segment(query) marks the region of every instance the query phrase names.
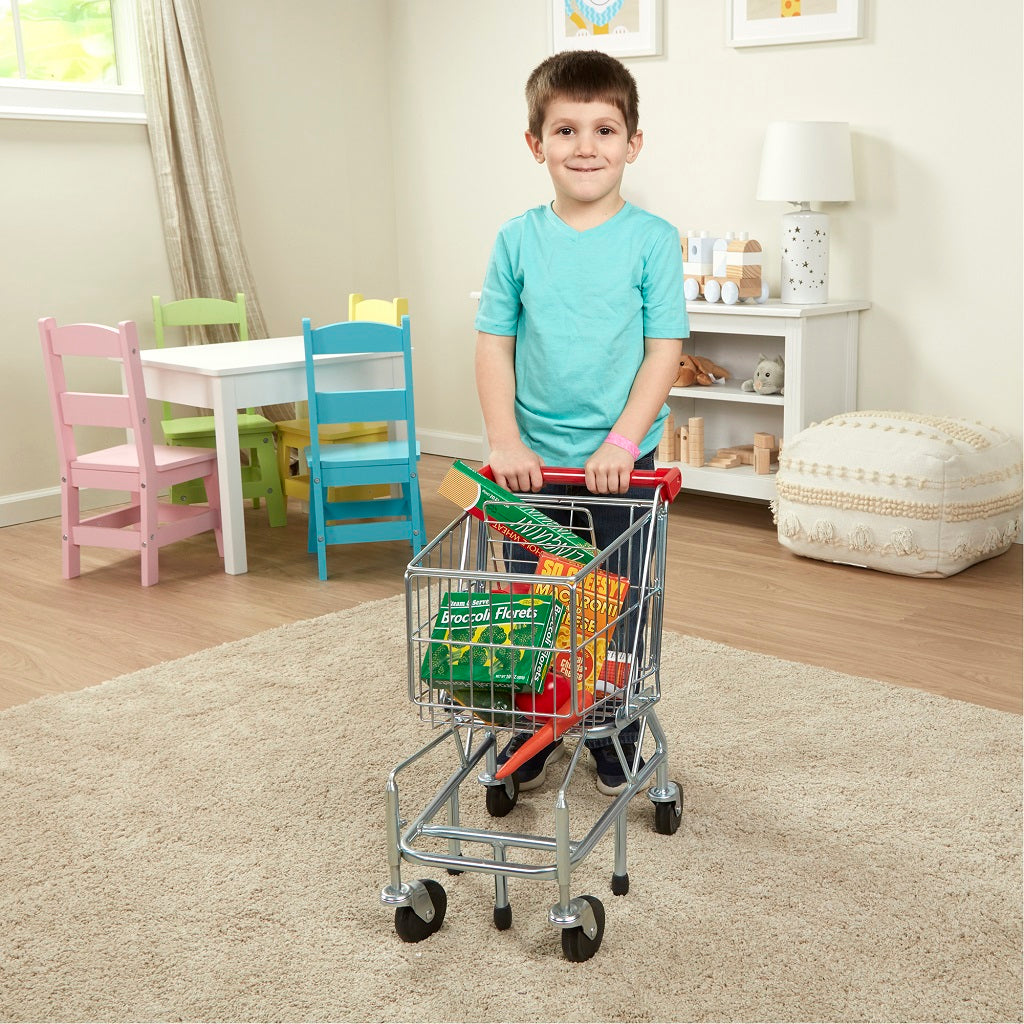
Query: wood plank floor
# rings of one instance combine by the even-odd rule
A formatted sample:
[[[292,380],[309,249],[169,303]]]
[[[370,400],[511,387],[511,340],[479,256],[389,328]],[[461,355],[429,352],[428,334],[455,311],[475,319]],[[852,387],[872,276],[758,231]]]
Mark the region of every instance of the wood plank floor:
[[[1022,699],[1022,547],[944,580],[907,578],[798,558],[779,546],[767,506],[684,493],[671,510],[665,628],[774,656],[927,690],[942,695],[1020,714]],[[60,578],[59,521],[49,520],[0,529],[0,623],[0,709],[46,694],[81,689],[125,673],[286,623],[401,593],[409,545],[396,543],[331,548],[329,581],[318,581],[314,558],[306,553],[306,516],[293,505],[287,527],[270,530],[263,511],[246,511],[249,572],[241,577],[224,575],[209,534],[162,550],[159,585],[141,588],[137,556],[95,548],[83,551],[83,576],[71,582]],[[421,469],[428,535],[435,536],[454,516],[454,507],[435,491],[451,460],[425,455]]]

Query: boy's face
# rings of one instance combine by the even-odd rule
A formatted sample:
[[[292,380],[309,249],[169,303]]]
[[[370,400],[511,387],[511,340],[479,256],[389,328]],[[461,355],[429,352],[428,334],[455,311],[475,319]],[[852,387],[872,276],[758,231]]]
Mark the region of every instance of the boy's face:
[[[556,98],[548,105],[540,139],[527,132],[526,141],[537,162],[546,164],[555,189],[556,204],[594,207],[607,206],[609,215],[616,212],[621,201],[619,191],[625,166],[635,160],[642,146],[642,132],[638,130],[630,139],[627,134],[625,119],[617,106],[603,101],[582,102]]]

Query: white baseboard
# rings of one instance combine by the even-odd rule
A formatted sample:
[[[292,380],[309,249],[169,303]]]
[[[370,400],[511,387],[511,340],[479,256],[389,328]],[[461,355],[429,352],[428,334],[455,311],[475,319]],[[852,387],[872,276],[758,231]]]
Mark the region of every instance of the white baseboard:
[[[422,453],[479,462],[485,458],[483,437],[477,435],[466,435],[440,431],[425,430],[418,427],[417,435]]]
[[[60,516],[60,487],[54,487],[41,490],[17,493],[0,497],[0,527],[15,525]]]
[[[0,528],[46,519],[59,518],[61,514],[61,492],[59,486],[40,490],[23,492],[10,495],[0,496]],[[88,491],[82,505],[83,511],[104,508],[124,502],[124,495],[118,492]]]

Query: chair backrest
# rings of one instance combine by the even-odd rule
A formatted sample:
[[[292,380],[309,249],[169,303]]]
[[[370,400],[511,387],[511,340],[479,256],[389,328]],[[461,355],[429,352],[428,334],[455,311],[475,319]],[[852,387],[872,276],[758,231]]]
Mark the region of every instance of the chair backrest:
[[[122,321],[117,328],[93,324],[74,324],[58,326],[53,317],[38,320],[62,474],[74,460],[88,453],[80,451],[74,427],[102,427],[132,430],[142,476],[155,471],[155,459],[135,321]],[[104,362],[121,361],[123,385],[118,382],[116,391],[74,391],[69,388],[64,361],[66,357],[93,358]],[[109,371],[109,365],[103,365],[102,370]],[[100,375],[92,372],[90,380]]]
[[[159,296],[153,296],[153,314],[157,347],[165,347],[164,327],[235,325],[238,330],[238,340],[248,340],[247,317],[244,293],[237,293],[234,300],[214,298],[189,298],[161,304]]]
[[[348,320],[353,321],[374,321],[401,326],[402,317],[408,315],[408,300],[404,298],[395,298],[391,300],[373,299],[365,299],[361,293],[349,293],[349,309]]]
[[[197,327],[227,325],[234,325],[237,329],[239,342],[248,340],[247,316],[244,293],[238,292],[234,300],[214,298],[191,298],[162,303],[159,296],[152,296],[153,314],[156,344],[159,349],[165,347],[164,327]],[[162,415],[165,420],[171,418],[172,408],[171,403],[164,402]]]
[[[413,397],[410,318],[405,314],[399,326],[373,321],[347,321],[313,329],[309,318],[303,318],[306,371],[311,437],[317,438],[320,425],[370,420],[387,421],[406,421],[410,459],[415,460],[415,421]],[[403,386],[381,389],[327,391],[317,385],[315,356],[332,354],[399,353],[403,356]]]

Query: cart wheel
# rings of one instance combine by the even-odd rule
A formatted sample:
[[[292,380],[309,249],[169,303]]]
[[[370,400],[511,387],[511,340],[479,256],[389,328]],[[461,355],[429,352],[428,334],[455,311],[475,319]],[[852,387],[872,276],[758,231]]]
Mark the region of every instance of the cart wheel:
[[[503,907],[494,907],[493,918],[495,926],[498,930],[506,930],[510,928],[512,923],[512,912],[510,904]]]
[[[420,942],[439,930],[444,920],[447,906],[446,892],[441,884],[432,879],[420,879],[421,884],[427,889],[435,912],[432,921],[426,921],[418,915],[412,907],[399,907],[395,912],[395,930],[402,941],[409,943]]]
[[[678,801],[660,802],[655,804],[655,819],[654,826],[656,831],[661,834],[668,835],[674,834],[677,830],[681,821],[683,801],[683,788],[677,780],[672,780],[679,793]]]
[[[486,794],[486,807],[489,814],[493,817],[503,817],[509,814],[516,804],[519,796],[519,780],[517,774],[513,773],[510,777],[513,791],[509,793],[506,779],[506,784],[488,786]]]
[[[605,923],[605,916],[603,904],[598,898],[588,895],[584,895],[579,898],[587,901],[591,906],[596,920],[597,929],[594,938],[588,937],[581,926],[567,928],[562,931],[562,946],[565,957],[572,962],[583,962],[593,957],[598,950],[602,942]]]

